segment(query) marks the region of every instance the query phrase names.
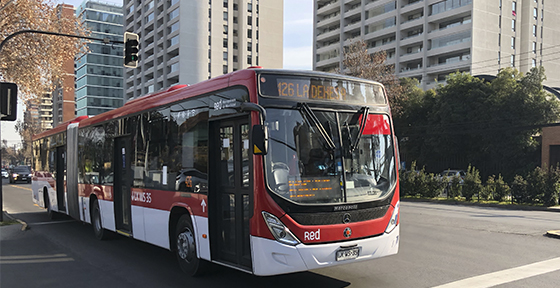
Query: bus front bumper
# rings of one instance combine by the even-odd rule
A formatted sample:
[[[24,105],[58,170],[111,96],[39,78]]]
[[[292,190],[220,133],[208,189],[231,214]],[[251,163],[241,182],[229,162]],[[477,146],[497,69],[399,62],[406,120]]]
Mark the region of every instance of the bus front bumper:
[[[308,245],[301,243],[295,246],[286,245],[274,240],[251,236],[251,242],[253,254],[253,274],[261,276],[276,275],[296,272],[364,261],[391,255],[397,254],[399,246],[399,236],[400,224],[390,233],[385,233],[379,236],[364,239],[335,243]],[[336,261],[336,252],[345,247],[359,247],[359,254],[357,258],[349,260],[340,261]]]

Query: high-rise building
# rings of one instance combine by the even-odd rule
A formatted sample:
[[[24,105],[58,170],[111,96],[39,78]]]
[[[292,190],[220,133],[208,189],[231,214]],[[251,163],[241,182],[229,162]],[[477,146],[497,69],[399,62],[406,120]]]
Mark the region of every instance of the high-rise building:
[[[92,116],[123,106],[123,45],[102,43],[93,41],[88,44],[89,52],[79,56],[75,62],[76,76],[76,116]],[[90,37],[123,41],[123,9],[121,5],[94,1],[85,1],[76,9],[76,15],[92,32]]]
[[[283,0],[190,0],[144,1],[124,0],[125,31],[139,34],[140,38],[138,68],[126,69],[126,100],[169,87],[175,84],[193,84],[226,73],[251,66],[258,65],[268,68],[282,68],[283,58]]]
[[[560,8],[556,1],[532,0],[497,0],[493,1],[481,0],[315,0],[314,5],[314,70],[329,71],[342,66],[341,51],[356,39],[363,39],[367,44],[368,52],[387,51],[387,64],[394,64],[397,76],[417,78],[424,89],[433,87],[437,83],[444,82],[447,74],[458,71],[479,75],[483,74],[496,75],[501,68],[514,67],[524,73],[536,66],[544,66],[548,80],[544,84],[555,87],[560,86],[560,57],[556,56],[560,51]]]
[[[74,62],[74,58],[69,58],[64,60],[63,67],[65,73],[61,78],[60,82],[56,84],[56,88],[52,93],[52,107],[51,116],[52,120],[50,124],[51,128],[56,126],[60,123],[68,121],[75,118],[75,85]],[[59,4],[56,8],[58,13],[58,17],[63,18],[69,18],[74,17],[74,8],[72,5],[64,4]]]

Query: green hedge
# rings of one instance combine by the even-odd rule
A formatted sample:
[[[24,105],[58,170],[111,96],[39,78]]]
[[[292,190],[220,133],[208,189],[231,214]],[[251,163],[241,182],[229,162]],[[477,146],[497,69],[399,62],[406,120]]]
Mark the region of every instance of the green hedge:
[[[548,206],[558,205],[560,190],[560,168],[557,167],[548,169],[544,168],[537,168],[529,173],[524,177],[517,174],[511,184],[506,183],[501,174],[497,176],[490,176],[484,184],[482,183],[479,172],[475,167],[469,166],[465,177],[462,182],[459,177],[452,177],[451,179],[430,173],[426,173],[424,168],[417,170],[416,163],[412,162],[411,171],[400,171],[400,195],[403,196],[429,198],[444,197],[469,201],[496,201],[501,202],[506,201],[521,204],[534,204]]]

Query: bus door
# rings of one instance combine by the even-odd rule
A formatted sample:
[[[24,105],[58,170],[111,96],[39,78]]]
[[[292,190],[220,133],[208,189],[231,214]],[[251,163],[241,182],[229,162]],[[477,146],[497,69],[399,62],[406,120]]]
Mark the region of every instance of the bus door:
[[[55,170],[56,168],[56,193],[57,199],[58,211],[66,211],[65,204],[65,194],[66,186],[65,188],[66,172],[66,146],[60,146],[56,148],[56,162],[55,160],[56,165]]]
[[[212,208],[209,218],[211,233],[211,246],[212,259],[251,271],[251,260],[249,230],[249,220],[252,215],[252,184],[251,161],[249,149],[249,122],[247,117],[212,122],[210,131],[213,145],[210,146],[211,179],[209,201]]]
[[[116,230],[122,234],[131,236],[132,232],[131,217],[131,190],[132,174],[130,165],[132,152],[131,149],[131,138],[126,136],[114,139],[114,175],[114,206]]]

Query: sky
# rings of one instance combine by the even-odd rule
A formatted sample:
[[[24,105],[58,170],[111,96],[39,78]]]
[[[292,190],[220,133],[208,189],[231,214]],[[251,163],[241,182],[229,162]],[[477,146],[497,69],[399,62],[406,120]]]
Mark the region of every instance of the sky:
[[[284,28],[283,51],[283,68],[288,69],[295,69],[312,70],[313,22],[313,0],[284,0]],[[1,121],[1,140],[7,140],[9,147],[20,142],[20,136],[15,131],[14,126],[16,122]],[[65,3],[77,7],[84,1],[80,0],[58,0],[57,3]],[[22,120],[23,110],[21,105],[18,105],[18,120]],[[114,0],[104,0],[99,2],[122,4],[124,1]]]

